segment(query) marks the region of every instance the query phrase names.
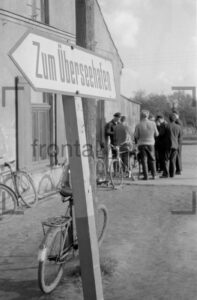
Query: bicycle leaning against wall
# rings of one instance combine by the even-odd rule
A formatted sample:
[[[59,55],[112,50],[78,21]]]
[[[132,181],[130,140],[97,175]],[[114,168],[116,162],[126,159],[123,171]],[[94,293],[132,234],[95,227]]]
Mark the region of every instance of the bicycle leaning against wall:
[[[37,193],[32,179],[28,172],[19,170],[14,171],[12,166],[16,161],[12,161],[10,162],[5,162],[3,165],[4,168],[8,168],[8,172],[5,178],[4,183],[0,183],[0,220],[7,220],[14,215],[12,214],[23,213],[23,208],[26,207],[30,208],[37,204]]]
[[[74,201],[72,192],[71,187],[60,191],[60,195],[62,196],[62,202],[68,204],[65,214],[62,216],[49,218],[42,223],[44,237],[39,248],[38,259],[39,263],[38,268],[38,283],[41,290],[45,293],[50,293],[56,288],[60,281],[62,277],[65,264],[71,260],[78,255],[78,241],[76,232],[76,228],[74,220]],[[97,219],[96,217],[97,225],[97,229],[98,245],[100,246],[104,238],[106,230],[108,219],[108,213],[106,207],[103,205],[99,205],[97,208]]]

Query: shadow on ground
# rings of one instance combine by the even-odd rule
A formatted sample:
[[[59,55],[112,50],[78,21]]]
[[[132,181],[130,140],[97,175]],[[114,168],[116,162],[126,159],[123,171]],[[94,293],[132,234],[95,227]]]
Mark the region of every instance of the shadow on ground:
[[[2,300],[7,298],[1,298],[1,294],[5,296],[7,294],[5,293],[13,294],[13,299],[16,300],[39,299],[38,298],[41,294],[41,293],[38,289],[36,280],[16,281],[9,279],[0,279],[0,287],[1,285],[0,297]]]

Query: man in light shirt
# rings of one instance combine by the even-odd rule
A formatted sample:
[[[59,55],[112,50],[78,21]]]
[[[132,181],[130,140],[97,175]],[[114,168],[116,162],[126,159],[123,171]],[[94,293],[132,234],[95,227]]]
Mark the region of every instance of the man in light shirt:
[[[148,180],[148,160],[149,162],[150,170],[152,175],[152,179],[155,179],[156,174],[155,155],[155,148],[154,150],[155,139],[158,135],[158,131],[155,122],[152,121],[148,119],[149,117],[149,111],[145,110],[141,110],[141,121],[136,126],[134,136],[136,141],[137,141],[140,158],[142,164],[143,174],[144,175],[143,180]]]

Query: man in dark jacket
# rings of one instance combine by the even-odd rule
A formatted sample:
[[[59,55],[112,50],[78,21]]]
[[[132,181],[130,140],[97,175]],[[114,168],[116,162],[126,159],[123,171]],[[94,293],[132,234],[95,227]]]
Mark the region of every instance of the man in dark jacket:
[[[166,153],[164,166],[163,175],[160,177],[164,178],[169,177],[167,176],[174,177],[175,175],[176,165],[176,161],[177,153],[181,137],[181,130],[180,126],[175,123],[176,117],[173,113],[169,117],[170,123],[168,126],[168,133],[169,141],[170,141],[168,150]]]
[[[126,166],[128,170],[129,162],[129,151],[131,148],[132,144],[131,133],[126,123],[126,118],[125,116],[121,116],[120,121],[114,129],[114,141],[116,146],[119,146],[120,154],[120,156],[123,162],[123,168],[125,172],[125,168]]]
[[[179,117],[179,115],[177,111],[173,111],[173,115],[174,114],[176,118],[175,123],[179,125],[181,130],[181,135],[178,148],[177,152],[176,165],[176,173],[177,175],[181,175],[182,169],[182,146],[183,130],[183,126],[182,122]]]
[[[155,143],[155,147],[157,158],[157,163],[158,171],[163,172],[165,160],[166,152],[168,157],[168,154],[170,145],[170,141],[169,128],[168,124],[164,118],[163,114],[162,113],[158,113],[156,119],[156,123],[159,134],[157,138],[156,136]]]
[[[115,146],[114,134],[114,130],[117,125],[120,121],[121,113],[118,112],[113,115],[113,119],[109,122],[106,124],[105,129],[105,136],[107,144],[108,144],[108,138],[110,141],[111,146],[112,144],[112,157],[114,158],[116,156],[116,152],[113,147],[114,146]]]

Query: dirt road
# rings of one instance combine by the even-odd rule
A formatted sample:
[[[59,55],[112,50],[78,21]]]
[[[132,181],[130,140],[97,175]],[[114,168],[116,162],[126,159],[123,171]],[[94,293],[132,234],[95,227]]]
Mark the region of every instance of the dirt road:
[[[110,220],[106,238],[101,250],[101,259],[110,274],[103,276],[104,296],[105,300],[197,300],[197,217],[195,209],[192,205],[192,191],[197,191],[197,163],[196,159],[197,145],[188,145],[183,148],[184,166],[183,176],[178,176],[174,179],[159,179],[146,182],[138,181],[127,183],[122,190],[99,190],[98,195],[99,202],[105,203],[109,211]],[[34,209],[28,210],[24,216],[15,216],[9,224],[0,224],[0,299],[7,300],[45,299],[50,300],[56,299],[83,300],[81,281],[79,277],[64,276],[61,285],[53,294],[47,296],[42,294],[37,287],[37,250],[42,237],[40,221],[49,215],[60,214],[63,206],[57,197],[42,202]],[[172,211],[181,211],[184,213],[172,214]]]

